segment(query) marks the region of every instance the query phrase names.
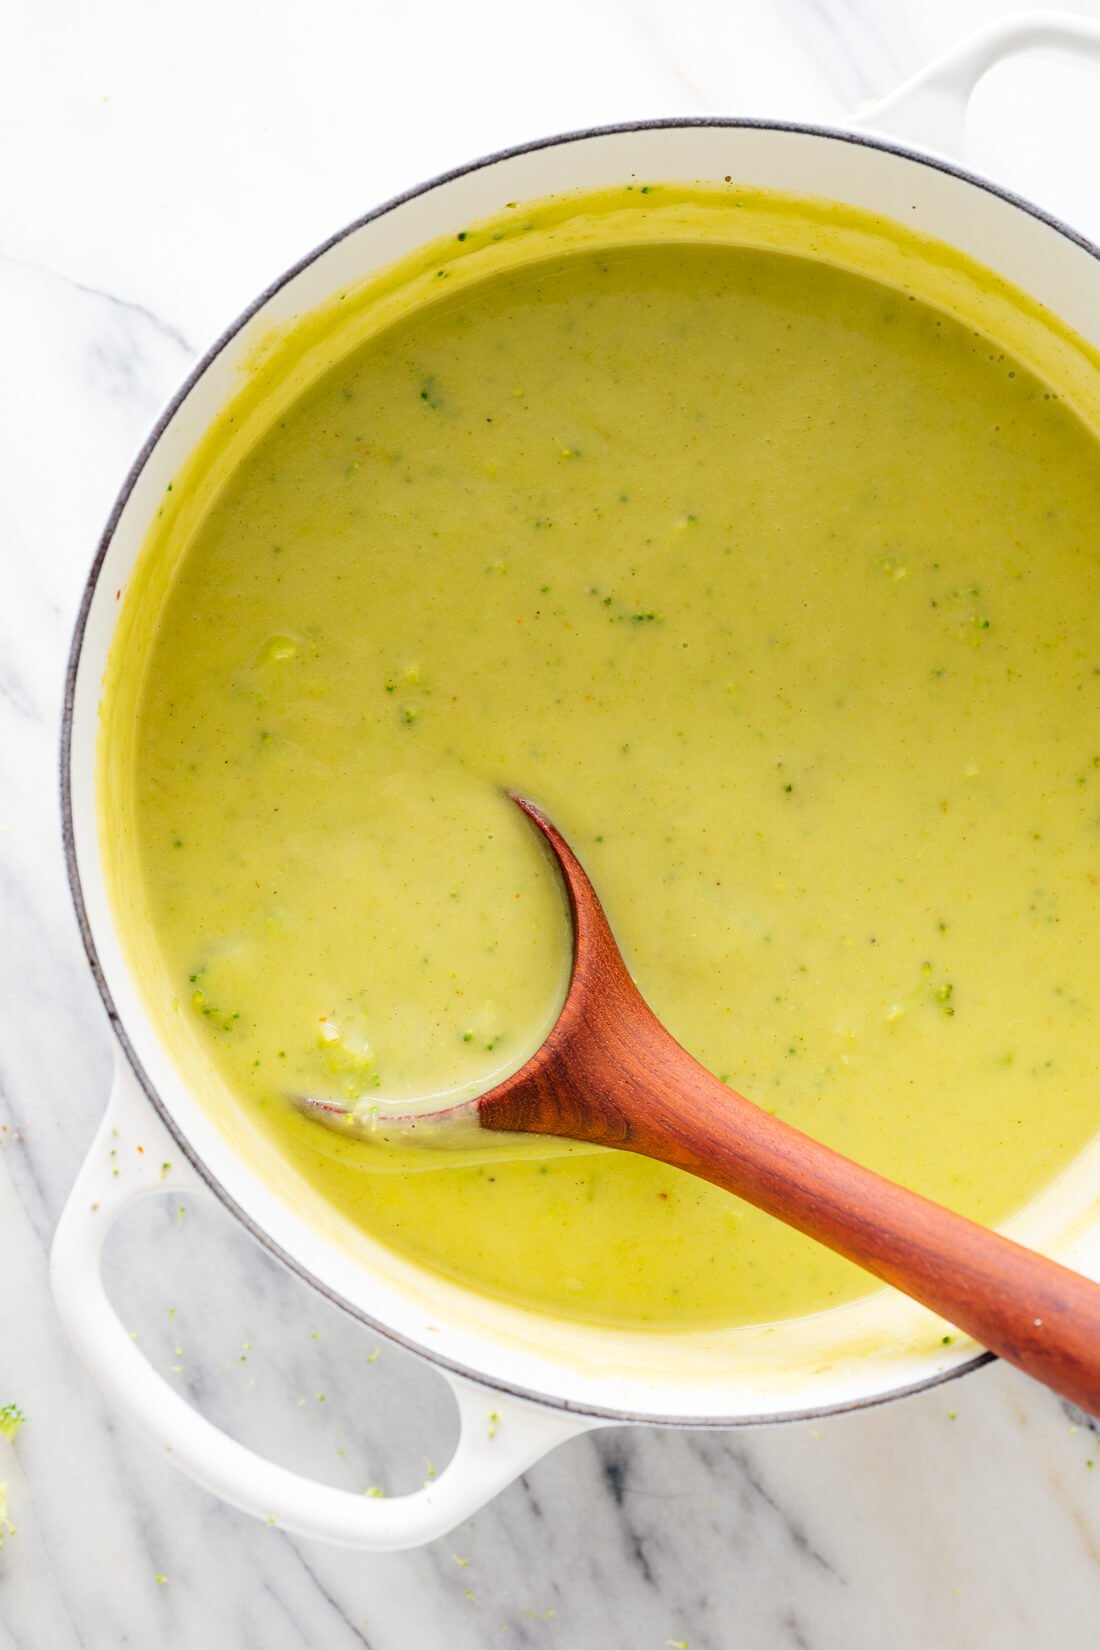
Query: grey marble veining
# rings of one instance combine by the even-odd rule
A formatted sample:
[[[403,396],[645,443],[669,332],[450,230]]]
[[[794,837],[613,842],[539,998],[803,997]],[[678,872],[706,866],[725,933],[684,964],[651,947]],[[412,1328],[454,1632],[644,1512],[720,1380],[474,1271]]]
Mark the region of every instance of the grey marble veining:
[[[1100,1443],[1094,1425],[1012,1372],[996,1367],[902,1404],[822,1423],[727,1435],[623,1429],[574,1440],[453,1535],[418,1553],[369,1558],[293,1540],[212,1501],[107,1408],[76,1363],[49,1304],[45,1261],[54,1223],[104,1105],[111,1070],[108,1031],[83,960],[64,882],[56,798],[57,729],[67,640],[100,524],[150,421],[205,342],[274,272],[327,231],[393,190],[469,154],[556,128],[630,115],[723,109],[830,120],[889,87],[1000,7],[991,0],[784,0],[567,2],[546,16],[485,0],[458,9],[430,0],[397,14],[350,0],[320,0],[303,23],[239,0],[172,13],[131,0],[48,7],[12,0],[2,24],[10,83],[0,110],[0,997],[0,1401],[18,1400],[30,1418],[13,1448],[0,1440],[0,1471],[17,1531],[0,1549],[0,1650],[292,1650],[370,1646],[375,1650],[667,1650],[1093,1650],[1100,1616]],[[148,1357],[217,1423],[278,1460],[352,1488],[408,1489],[446,1459],[456,1432],[450,1397],[430,1370],[357,1325],[275,1264],[214,1204],[136,1207],[114,1233],[106,1267],[112,1293]]]
[[[872,0],[780,0],[779,11],[804,50],[814,59],[827,83],[840,97],[845,108],[853,108],[882,94],[883,90],[902,81],[921,64],[923,56],[912,37],[910,8],[875,5]]]

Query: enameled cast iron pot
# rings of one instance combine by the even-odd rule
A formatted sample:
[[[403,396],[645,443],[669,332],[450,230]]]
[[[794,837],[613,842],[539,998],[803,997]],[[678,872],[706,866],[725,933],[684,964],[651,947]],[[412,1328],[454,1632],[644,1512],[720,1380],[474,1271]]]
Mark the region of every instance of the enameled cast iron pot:
[[[350,1546],[381,1549],[415,1546],[449,1530],[560,1441],[587,1429],[628,1422],[722,1427],[830,1413],[906,1394],[976,1366],[983,1358],[969,1342],[945,1347],[920,1310],[887,1293],[790,1327],[646,1337],[596,1327],[561,1326],[433,1277],[377,1244],[354,1257],[273,1190],[191,1096],[158,1039],[124,954],[108,898],[97,832],[94,753],[101,687],[118,612],[115,593],[126,585],[163,489],[232,391],[241,363],[263,333],[425,243],[493,213],[508,201],[621,182],[633,174],[664,181],[718,179],[837,200],[889,216],[954,245],[1035,296],[1093,344],[1100,347],[1100,251],[1044,212],[939,157],[961,151],[967,99],[982,74],[1001,58],[1039,46],[1059,46],[1100,59],[1100,29],[1079,19],[1017,18],[981,33],[878,107],[863,123],[919,148],[856,132],[737,120],[656,122],[565,135],[475,162],[387,204],[337,235],[273,285],[208,353],[160,419],[118,496],[85,590],[71,653],[64,716],[62,767],[64,826],[70,881],[88,957],[117,1039],[116,1076],[108,1111],[61,1220],[52,1256],[56,1303],[84,1362],[117,1408],[133,1416],[184,1471],[235,1505],[299,1533]],[[379,1332],[436,1364],[454,1388],[462,1420],[460,1443],[447,1469],[414,1495],[375,1500],[307,1480],[247,1450],[208,1423],[148,1364],[106,1298],[100,1275],[101,1248],[118,1214],[137,1197],[198,1188],[217,1196],[261,1242],[313,1286]],[[1100,1277],[1100,1149],[1087,1151],[1012,1229],[1094,1277]]]

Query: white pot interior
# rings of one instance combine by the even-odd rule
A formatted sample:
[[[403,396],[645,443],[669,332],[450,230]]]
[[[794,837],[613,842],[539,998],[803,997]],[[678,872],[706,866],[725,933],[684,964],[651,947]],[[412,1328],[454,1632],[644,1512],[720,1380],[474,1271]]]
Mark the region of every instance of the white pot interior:
[[[1018,204],[933,163],[841,134],[763,126],[718,123],[651,127],[583,135],[493,160],[400,201],[333,242],[272,292],[208,359],[143,455],[119,506],[94,577],[73,685],[70,782],[72,843],[88,941],[142,1077],[202,1170],[261,1236],[309,1278],[362,1315],[433,1358],[500,1385],[589,1411],[671,1420],[737,1421],[788,1416],[879,1399],[963,1367],[975,1352],[961,1337],[945,1347],[940,1321],[889,1291],[798,1323],[710,1332],[635,1334],[551,1320],[473,1293],[424,1271],[346,1225],[313,1194],[286,1181],[245,1126],[216,1121],[187,1087],[151,1022],[115,928],[97,837],[95,749],[101,689],[122,592],[166,488],[218,410],[229,400],[258,341],[371,272],[514,201],[643,178],[667,182],[733,179],[740,184],[832,199],[884,215],[962,250],[1038,299],[1088,342],[1100,346],[1100,263],[1092,251]],[[1093,1147],[1013,1223],[1012,1233],[1100,1277],[1100,1152]]]

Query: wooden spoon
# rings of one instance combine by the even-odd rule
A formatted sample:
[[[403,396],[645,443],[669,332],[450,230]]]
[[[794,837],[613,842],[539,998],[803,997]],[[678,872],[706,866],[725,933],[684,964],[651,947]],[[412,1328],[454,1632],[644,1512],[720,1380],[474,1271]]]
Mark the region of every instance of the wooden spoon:
[[[1091,1413],[1100,1415],[1100,1285],[863,1167],[774,1117],[710,1074],[663,1028],[634,985],[587,874],[557,829],[531,802],[512,798],[542,833],[560,864],[574,920],[574,954],[571,981],[560,1016],[546,1040],[521,1069],[479,1098],[439,1112],[399,1120],[414,1128],[446,1118],[475,1120],[482,1130],[550,1135],[641,1153],[708,1180],[816,1239],[925,1305],[988,1348]],[[305,1100],[303,1109],[325,1121],[347,1118],[345,1107]]]

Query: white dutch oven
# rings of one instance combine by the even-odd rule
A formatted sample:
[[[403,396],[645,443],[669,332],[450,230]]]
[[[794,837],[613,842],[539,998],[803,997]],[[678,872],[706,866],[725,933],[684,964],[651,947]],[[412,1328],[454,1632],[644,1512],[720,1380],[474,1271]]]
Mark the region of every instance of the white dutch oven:
[[[867,116],[866,124],[935,151],[921,154],[869,135],[752,121],[672,121],[572,134],[479,161],[390,203],[332,239],[271,288],[216,344],[162,417],[124,486],[98,551],[77,624],[67,685],[62,768],[65,835],[73,893],[90,962],[118,1040],[117,1073],[108,1112],[61,1220],[52,1256],[56,1303],[84,1361],[110,1399],[142,1425],[184,1471],[235,1505],[301,1534],[360,1548],[403,1548],[427,1541],[455,1526],[558,1442],[587,1429],[624,1422],[724,1426],[824,1414],[912,1392],[983,1361],[969,1343],[943,1345],[942,1324],[890,1293],[790,1326],[650,1336],[552,1322],[436,1279],[367,1239],[351,1248],[262,1177],[188,1091],[157,1037],[122,949],[108,899],[97,834],[94,757],[100,693],[118,610],[115,593],[126,585],[163,489],[234,388],[242,362],[263,333],[422,244],[496,212],[504,202],[617,183],[634,174],[662,180],[734,179],[746,185],[833,199],[890,216],[961,249],[1031,293],[1088,340],[1100,347],[1100,251],[1045,214],[938,157],[960,151],[968,96],[985,70],[1011,53],[1052,44],[1100,57],[1100,29],[1078,19],[1012,19],[960,48]],[[462,1419],[461,1441],[448,1468],[415,1495],[370,1500],[305,1479],[246,1450],[205,1420],[150,1367],[112,1309],[99,1277],[102,1245],[122,1208],[139,1197],[198,1188],[219,1197],[261,1242],[316,1288],[384,1335],[432,1360],[454,1388]],[[1100,1278],[1100,1154],[1094,1149],[1013,1224],[1014,1233]]]

